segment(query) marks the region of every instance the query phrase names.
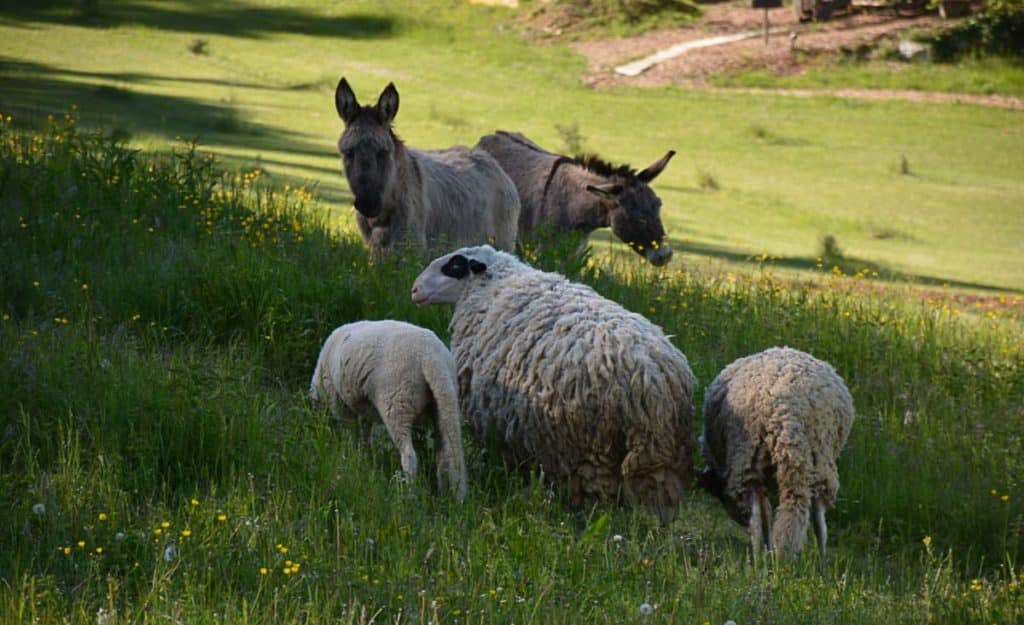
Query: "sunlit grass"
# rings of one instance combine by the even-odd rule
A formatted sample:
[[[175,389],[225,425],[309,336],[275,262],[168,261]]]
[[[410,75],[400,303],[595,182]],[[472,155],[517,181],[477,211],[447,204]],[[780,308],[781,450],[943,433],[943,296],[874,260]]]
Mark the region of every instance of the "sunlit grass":
[[[663,201],[662,215],[673,247],[686,261],[724,260],[751,268],[749,259],[764,253],[784,259],[785,270],[812,273],[820,239],[828,233],[836,237],[850,259],[870,264],[894,283],[950,284],[971,289],[1024,289],[1024,267],[1017,244],[1024,237],[1021,135],[1016,111],[984,107],[712,93],[682,89],[595,89],[586,85],[587,61],[566,46],[524,39],[514,11],[441,0],[353,0],[339,4],[299,0],[282,5],[247,0],[179,2],[108,0],[94,20],[76,19],[72,7],[51,6],[4,14],[0,24],[0,109],[22,129],[44,126],[47,114],[59,116],[76,103],[82,125],[122,136],[133,147],[162,152],[198,138],[201,148],[235,169],[260,170],[262,181],[310,190],[333,222],[354,230],[350,193],[340,169],[335,143],[341,130],[332,95],[339,78],[346,75],[363,104],[372,102],[388,82],[395,82],[402,99],[395,130],[409,145],[423,149],[472,144],[497,128],[520,131],[551,150],[567,147],[565,128],[606,159],[642,167],[672,148],[678,153],[653,186]],[[969,66],[941,74],[1013,83],[1012,67]],[[188,49],[199,38],[207,43],[204,55]],[[900,172],[901,158],[909,162],[909,176]],[[911,69],[921,80],[930,71]]]
[[[830,559],[820,574],[815,555],[767,571],[750,565],[746,535],[712,499],[695,492],[671,527],[607,502],[573,513],[543,481],[519,479],[467,436],[470,492],[464,505],[434,493],[428,478],[411,490],[396,479],[399,459],[381,429],[334,423],[304,395],[320,343],[335,325],[362,318],[405,318],[447,337],[448,310],[415,308],[407,290],[423,261],[412,257],[369,267],[362,242],[327,225],[308,189],[270,185],[260,170],[223,171],[218,162],[183,142],[168,156],[138,154],[99,132],[81,131],[72,113],[31,134],[15,132],[7,115],[0,126],[0,247],[6,266],[0,277],[0,475],[0,622],[122,623],[623,622],[950,623],[1015,623],[1024,615],[1019,577],[1024,505],[1020,420],[1024,390],[1024,331],[1013,295],[970,313],[945,300],[873,292],[871,272],[848,273],[822,260],[812,282],[776,276],[766,255],[761,274],[650,268],[631,257],[533,257],[541,266],[556,267],[659,323],[685,353],[703,384],[734,358],[774,345],[796,346],[834,363],[853,391],[859,417],[840,463],[842,490],[830,522]]]

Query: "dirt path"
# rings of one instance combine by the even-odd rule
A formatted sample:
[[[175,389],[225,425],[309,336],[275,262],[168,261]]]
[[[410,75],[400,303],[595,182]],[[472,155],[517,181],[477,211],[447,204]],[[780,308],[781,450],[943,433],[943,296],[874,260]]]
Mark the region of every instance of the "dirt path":
[[[803,97],[819,95],[866,99],[897,99],[932,102],[959,102],[1024,110],[1024,99],[1004,96],[992,96],[900,90],[844,89],[784,89],[780,90],[716,89],[708,85],[711,76],[748,70],[766,70],[777,75],[799,74],[816,62],[843,54],[864,54],[881,41],[890,40],[895,44],[904,32],[936,30],[947,23],[936,15],[900,16],[891,11],[859,11],[822,23],[800,24],[790,8],[770,10],[769,17],[772,34],[766,47],[761,37],[744,38],[711,46],[700,46],[700,40],[761,30],[764,12],[749,8],[749,2],[732,2],[704,5],[704,15],[697,23],[684,27],[647,33],[635,37],[579,42],[572,46],[589,60],[588,84],[598,87],[618,85],[645,86],[681,85],[688,87],[740,92],[765,93]],[[615,68],[674,47],[686,50],[682,54],[661,61],[631,76],[615,72]]]
[[[921,102],[959,103],[1024,110],[1024,99],[1007,96],[969,94],[907,90],[877,89],[774,89],[701,87],[706,90],[724,93],[744,93],[764,95],[777,95],[799,97],[809,97],[830,96],[844,98],[871,100],[903,100]]]

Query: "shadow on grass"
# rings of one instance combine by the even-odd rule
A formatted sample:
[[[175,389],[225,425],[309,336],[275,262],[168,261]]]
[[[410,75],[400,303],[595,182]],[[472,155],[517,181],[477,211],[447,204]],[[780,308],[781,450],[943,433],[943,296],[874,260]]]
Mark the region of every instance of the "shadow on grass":
[[[101,126],[130,136],[137,133],[160,135],[173,139],[201,139],[205,143],[216,142],[253,150],[254,156],[263,151],[279,151],[320,158],[333,155],[333,137],[325,137],[322,143],[312,143],[304,136],[248,120],[242,111],[230,103],[208,103],[180,97],[140,92],[131,88],[135,82],[149,80],[144,76],[125,74],[106,74],[69,71],[43,64],[0,60],[0,111],[14,116],[18,124],[31,127],[43,126],[48,115],[61,116],[75,106],[84,125]],[[96,84],[92,80],[115,79],[115,84]]]
[[[288,33],[314,36],[359,39],[389,38],[397,34],[398,28],[394,16],[364,13],[327,17],[295,8],[255,6],[237,0],[214,3],[195,3],[195,7],[185,3],[157,5],[135,1],[113,2],[99,1],[95,11],[84,15],[77,0],[0,0],[1,20],[10,25],[28,22],[40,22],[104,28],[117,26],[136,25],[154,29],[201,34],[211,34],[253,38],[259,38],[271,33]]]
[[[813,271],[818,270],[829,272],[836,266],[845,275],[849,276],[862,272],[877,273],[879,278],[886,281],[921,285],[975,289],[1006,293],[1017,293],[1017,290],[983,283],[959,281],[921,274],[905,273],[875,262],[847,256],[823,258],[819,269],[819,257],[785,257],[762,260],[760,255],[747,254],[736,250],[707,244],[691,242],[672,241],[673,248],[682,252],[739,263]]]

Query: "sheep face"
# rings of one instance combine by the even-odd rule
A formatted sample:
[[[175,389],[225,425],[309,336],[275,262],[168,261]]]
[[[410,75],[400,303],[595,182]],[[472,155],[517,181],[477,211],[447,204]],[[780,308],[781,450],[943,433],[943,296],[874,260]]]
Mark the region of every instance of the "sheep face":
[[[495,251],[487,245],[479,248],[464,248],[436,259],[417,277],[411,291],[411,299],[420,306],[435,304],[455,304],[472,281],[486,275],[488,253]]]
[[[702,470],[698,476],[698,482],[701,488],[721,501],[728,514],[740,525],[746,527],[750,521],[751,512],[748,501],[743,505],[725,492],[725,481],[709,467]]]

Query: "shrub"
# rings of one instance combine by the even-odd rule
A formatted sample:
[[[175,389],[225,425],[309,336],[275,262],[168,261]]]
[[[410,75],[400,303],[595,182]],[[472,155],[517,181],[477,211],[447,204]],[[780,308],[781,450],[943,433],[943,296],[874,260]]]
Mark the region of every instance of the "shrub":
[[[1018,57],[1024,57],[1024,0],[992,0],[984,11],[962,21],[959,25],[936,36],[932,43],[935,58],[939,61],[950,62],[966,56],[977,55],[994,55]]]

